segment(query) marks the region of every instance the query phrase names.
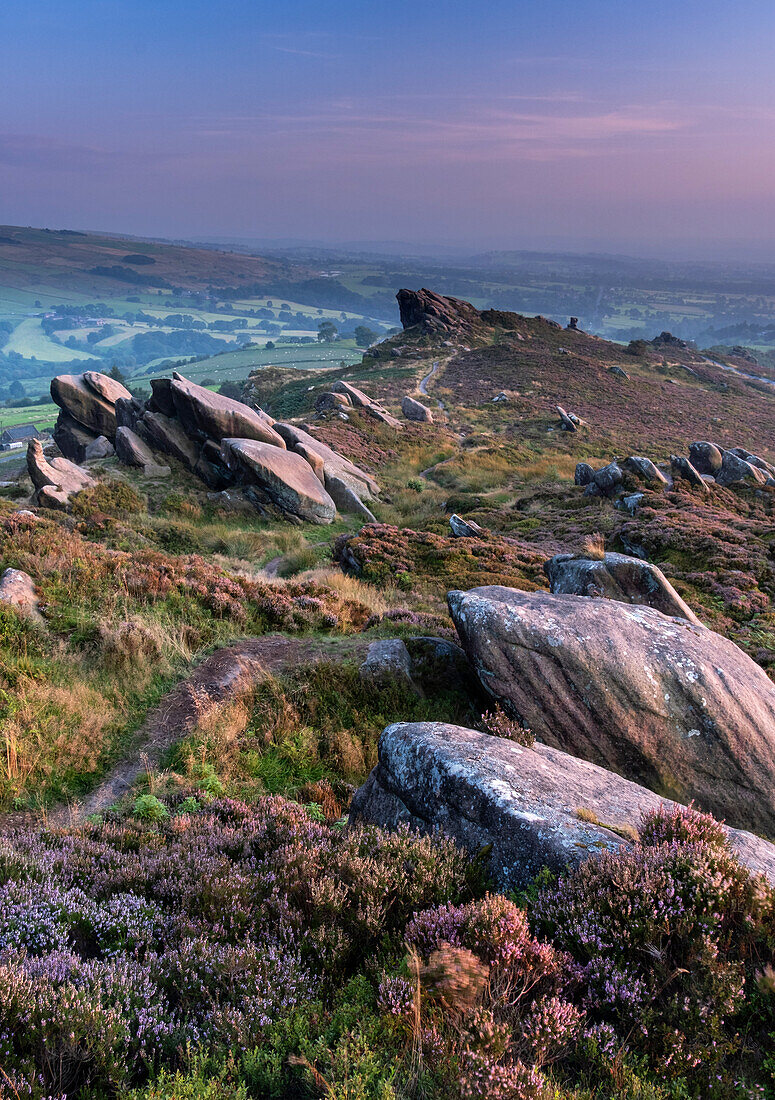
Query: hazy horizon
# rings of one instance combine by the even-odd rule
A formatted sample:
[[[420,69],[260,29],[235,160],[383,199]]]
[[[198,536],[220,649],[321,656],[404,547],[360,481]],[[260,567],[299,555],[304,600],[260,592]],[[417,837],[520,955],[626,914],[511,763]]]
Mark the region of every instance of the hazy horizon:
[[[341,2],[332,13],[309,0],[274,5],[228,0],[216,9],[204,0],[171,0],[161,8],[147,0],[78,0],[65,8],[53,0],[4,5],[0,26],[9,49],[0,81],[5,109],[0,135],[3,222],[183,239],[294,239],[304,242],[415,242],[418,248],[595,252],[647,258],[765,260],[775,244],[771,181],[775,167],[775,110],[772,68],[761,44],[773,38],[775,11],[762,0],[733,6],[718,1],[629,5],[603,0],[550,0],[540,7],[497,0],[476,11],[431,1],[421,9],[403,0],[387,6]]]

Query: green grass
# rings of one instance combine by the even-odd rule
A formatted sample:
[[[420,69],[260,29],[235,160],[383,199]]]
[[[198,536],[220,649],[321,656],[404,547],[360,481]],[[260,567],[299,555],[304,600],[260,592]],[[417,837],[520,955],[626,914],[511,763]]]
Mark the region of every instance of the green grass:
[[[49,404],[18,407],[7,407],[0,406],[0,432],[19,424],[33,423],[39,431],[50,430],[55,423],[59,410],[53,402]]]
[[[52,341],[43,331],[38,317],[24,319],[10,335],[3,349],[4,353],[17,352],[25,358],[34,358],[48,362],[69,362],[75,359],[94,362],[100,361],[88,352],[65,347]]]

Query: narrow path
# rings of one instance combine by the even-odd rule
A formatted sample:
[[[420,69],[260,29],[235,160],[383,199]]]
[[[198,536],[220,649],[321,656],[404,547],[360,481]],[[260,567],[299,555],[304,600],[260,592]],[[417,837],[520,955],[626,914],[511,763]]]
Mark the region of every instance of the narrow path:
[[[707,363],[744,379],[762,383],[773,386],[775,386],[775,380],[765,377],[746,373],[733,366],[727,365],[709,358],[702,356],[703,360]]]
[[[427,397],[432,396],[428,393],[427,386],[428,382],[434,377],[439,367],[439,361],[434,361],[430,372],[422,378],[419,384],[419,392]],[[443,410],[446,407],[440,399],[436,398],[438,408]]]
[[[306,662],[319,661],[330,657],[364,656],[368,643],[358,636],[347,638],[341,636],[303,639],[278,635],[268,635],[246,639],[219,650],[204,659],[188,678],[179,683],[150,714],[137,732],[131,755],[120,761],[92,792],[79,802],[51,810],[47,820],[56,826],[77,823],[89,815],[103,811],[121,799],[147,769],[158,765],[167,751],[225,704],[237,700],[265,679]]]

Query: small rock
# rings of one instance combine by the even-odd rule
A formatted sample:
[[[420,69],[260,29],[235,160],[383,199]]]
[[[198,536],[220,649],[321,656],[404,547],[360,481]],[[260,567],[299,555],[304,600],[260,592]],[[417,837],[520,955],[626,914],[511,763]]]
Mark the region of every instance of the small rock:
[[[644,497],[644,493],[634,493],[623,497],[621,501],[617,502],[616,506],[634,516],[642,503]]]
[[[700,474],[709,474],[715,476],[721,470],[723,458],[721,449],[710,442],[703,441],[692,443],[689,448],[689,461]]]
[[[756,487],[766,485],[771,479],[767,473],[730,451],[725,451],[723,455],[722,464],[716,478],[718,484],[725,487],[736,486],[749,486]]]
[[[84,457],[86,461],[103,459],[111,456],[115,453],[114,448],[110,441],[104,436],[99,436],[94,440],[85,448]]]
[[[642,456],[630,456],[623,464],[624,468],[649,482],[664,486],[668,485],[668,480],[665,476],[649,458]]]
[[[607,465],[593,472],[593,479],[598,488],[604,493],[608,494],[618,486],[623,481],[623,472],[617,463],[614,461]]]
[[[375,516],[350,486],[341,478],[333,474],[325,478],[325,488],[341,514],[353,514],[360,515],[368,522],[373,523],[377,522]]]
[[[42,623],[43,619],[40,613],[34,582],[31,576],[23,571],[7,567],[0,578],[0,601],[15,608],[22,615],[38,623]]]
[[[629,380],[630,376],[624,369],[617,365],[614,365],[608,368],[608,372],[613,375],[624,379]]]
[[[150,464],[154,464],[156,460],[152,451],[131,428],[122,425],[117,428],[115,448],[117,456],[123,464],[142,468]]]
[[[575,471],[574,480],[575,485],[580,486],[586,486],[590,484],[594,481],[594,470],[592,466],[587,463],[579,462],[576,467]]]
[[[561,406],[557,404],[556,409],[559,415],[562,429],[571,432],[576,432],[583,422],[579,417],[574,414],[570,414]]]
[[[402,639],[381,639],[370,643],[366,659],[360,667],[359,672],[361,679],[376,686],[389,686],[397,684],[416,695],[422,694],[412,678],[410,653]]]
[[[451,530],[453,536],[458,538],[467,537],[482,537],[485,533],[483,529],[478,524],[473,521],[467,521],[457,514],[451,514],[449,522]]]
[[[317,412],[332,412],[339,411],[343,408],[351,408],[352,404],[346,393],[325,392],[318,395],[315,402],[315,408]]]

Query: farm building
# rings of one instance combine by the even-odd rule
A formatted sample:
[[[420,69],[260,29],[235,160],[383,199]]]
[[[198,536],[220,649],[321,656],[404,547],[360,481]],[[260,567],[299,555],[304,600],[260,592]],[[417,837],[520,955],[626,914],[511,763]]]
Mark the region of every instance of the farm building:
[[[0,450],[5,451],[22,447],[27,444],[30,439],[38,439],[42,437],[33,423],[26,423],[28,424],[17,425],[4,430],[0,436]]]

